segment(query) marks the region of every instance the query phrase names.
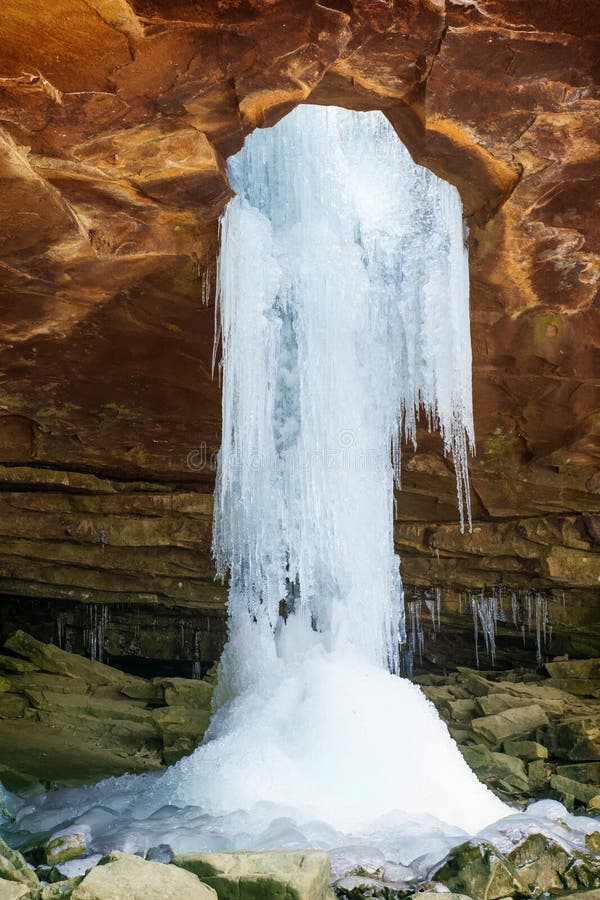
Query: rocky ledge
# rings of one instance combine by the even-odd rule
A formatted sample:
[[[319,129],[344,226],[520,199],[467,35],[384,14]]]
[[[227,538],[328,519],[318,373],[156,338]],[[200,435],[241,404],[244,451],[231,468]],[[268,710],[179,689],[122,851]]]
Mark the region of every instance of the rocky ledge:
[[[213,686],[209,681],[178,678],[155,678],[150,680],[128,675],[116,669],[39,641],[19,630],[5,644],[6,653],[0,656],[0,779],[8,789],[18,792],[37,791],[48,785],[80,784],[127,772],[146,772],[170,764],[192,751],[202,738],[209,722]]]
[[[415,679],[447,724],[465,759],[481,780],[502,799],[512,806],[524,806],[530,798],[555,798],[571,809],[582,808],[593,814],[600,812],[600,660],[558,660],[545,665],[548,675],[519,671],[485,673],[463,668],[448,676],[423,675]]]

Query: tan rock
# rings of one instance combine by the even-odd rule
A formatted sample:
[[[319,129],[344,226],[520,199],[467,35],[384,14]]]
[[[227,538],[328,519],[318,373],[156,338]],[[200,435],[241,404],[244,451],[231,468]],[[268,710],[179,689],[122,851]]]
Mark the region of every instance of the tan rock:
[[[217,895],[213,889],[202,883],[195,875],[178,867],[144,860],[139,857],[117,852],[113,852],[103,859],[100,864],[90,870],[71,894],[72,900],[216,900]]]
[[[214,886],[220,896],[259,896],[265,900],[278,900],[284,888],[291,900],[330,900],[330,863],[328,854],[322,851],[291,851],[235,852],[184,854],[173,857],[173,864],[192,872],[208,884]]]
[[[497,714],[471,720],[471,727],[475,733],[482,736],[494,746],[499,747],[506,741],[522,738],[527,738],[536,732],[536,730],[549,724],[549,720],[543,709],[538,704],[531,704],[521,708],[510,709]]]

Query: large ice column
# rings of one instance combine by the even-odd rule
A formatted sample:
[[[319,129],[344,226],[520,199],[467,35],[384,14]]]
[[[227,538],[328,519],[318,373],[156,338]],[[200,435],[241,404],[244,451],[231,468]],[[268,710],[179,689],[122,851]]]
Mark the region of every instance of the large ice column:
[[[255,131],[228,165],[236,195],[223,217],[219,280],[223,349],[223,433],[218,478],[214,546],[220,572],[231,571],[230,615],[232,637],[248,616],[258,624],[253,637],[267,632],[264,653],[296,652],[302,622],[305,642],[318,638],[328,649],[347,641],[371,660],[396,670],[402,627],[402,591],[393,543],[393,484],[399,477],[399,432],[414,440],[418,412],[439,430],[455,464],[460,517],[469,516],[467,454],[473,441],[467,259],[463,238],[462,209],[456,189],[415,164],[383,115],[303,105],[271,129]],[[269,640],[268,633],[278,634],[279,647]]]
[[[401,809],[407,817],[429,815],[473,831],[506,811],[469,770],[441,720],[416,686],[394,676],[403,629],[402,587],[393,542],[393,492],[399,473],[399,431],[413,440],[419,410],[440,432],[456,467],[459,508],[468,515],[467,451],[472,444],[468,275],[460,202],[456,190],[414,163],[383,115],[304,105],[269,130],[255,131],[228,166],[236,195],[223,216],[219,279],[222,333],[223,429],[216,494],[214,548],[220,574],[230,573],[229,638],[221,663],[215,712],[205,744],[174,773],[176,797],[187,802],[195,795],[212,810],[228,810],[268,801],[344,827],[362,827],[389,809]]]

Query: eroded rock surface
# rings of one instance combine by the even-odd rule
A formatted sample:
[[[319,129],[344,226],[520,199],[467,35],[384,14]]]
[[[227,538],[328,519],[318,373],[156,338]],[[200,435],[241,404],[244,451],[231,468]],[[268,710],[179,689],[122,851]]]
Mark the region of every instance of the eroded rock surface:
[[[600,244],[596,199],[600,182],[599,72],[600,16],[594,0],[574,4],[504,0],[405,0],[385,4],[371,0],[252,0],[198,5],[176,0],[59,0],[50,4],[4,0],[0,28],[0,313],[3,323],[0,452],[9,522],[4,526],[0,568],[0,590],[21,596],[67,596],[147,590],[127,574],[156,542],[164,507],[157,503],[155,521],[147,523],[137,504],[153,505],[157,486],[170,482],[210,492],[220,428],[218,380],[211,379],[217,218],[230,194],[223,163],[253,127],[272,124],[298,102],[336,103],[356,109],[383,109],[417,159],[460,187],[469,224],[477,456],[472,465],[476,530],[464,540],[456,527],[453,476],[435,437],[421,436],[422,455],[407,454],[396,535],[409,584],[450,581],[459,587],[501,581],[597,592],[599,569],[598,379]],[[202,582],[210,553],[185,559],[186,540],[171,521],[167,540],[180,556],[152,578],[158,591],[171,595],[175,568]],[[100,516],[112,517],[106,542],[97,523],[82,544],[85,502],[106,492],[97,475],[121,479]],[[123,515],[144,523],[149,544],[140,535],[113,548],[117,519]],[[192,603],[210,603],[206,590],[194,586]]]

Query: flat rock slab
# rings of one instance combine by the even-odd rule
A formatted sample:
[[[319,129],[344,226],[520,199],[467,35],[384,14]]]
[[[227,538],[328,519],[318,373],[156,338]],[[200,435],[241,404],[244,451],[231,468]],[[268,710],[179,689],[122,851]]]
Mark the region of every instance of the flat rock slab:
[[[72,900],[216,900],[217,895],[213,889],[204,884],[192,873],[177,867],[145,860],[138,857],[113,851],[104,862],[90,870],[81,883],[76,887],[71,896]]]
[[[193,873],[214,888],[220,900],[253,900],[257,898],[264,900],[326,900],[331,897],[330,886],[330,862],[328,854],[322,851],[270,851],[266,852],[237,852],[182,854],[173,858],[172,863]]]
[[[0,900],[33,900],[34,896],[26,885],[16,883],[0,879]]]

